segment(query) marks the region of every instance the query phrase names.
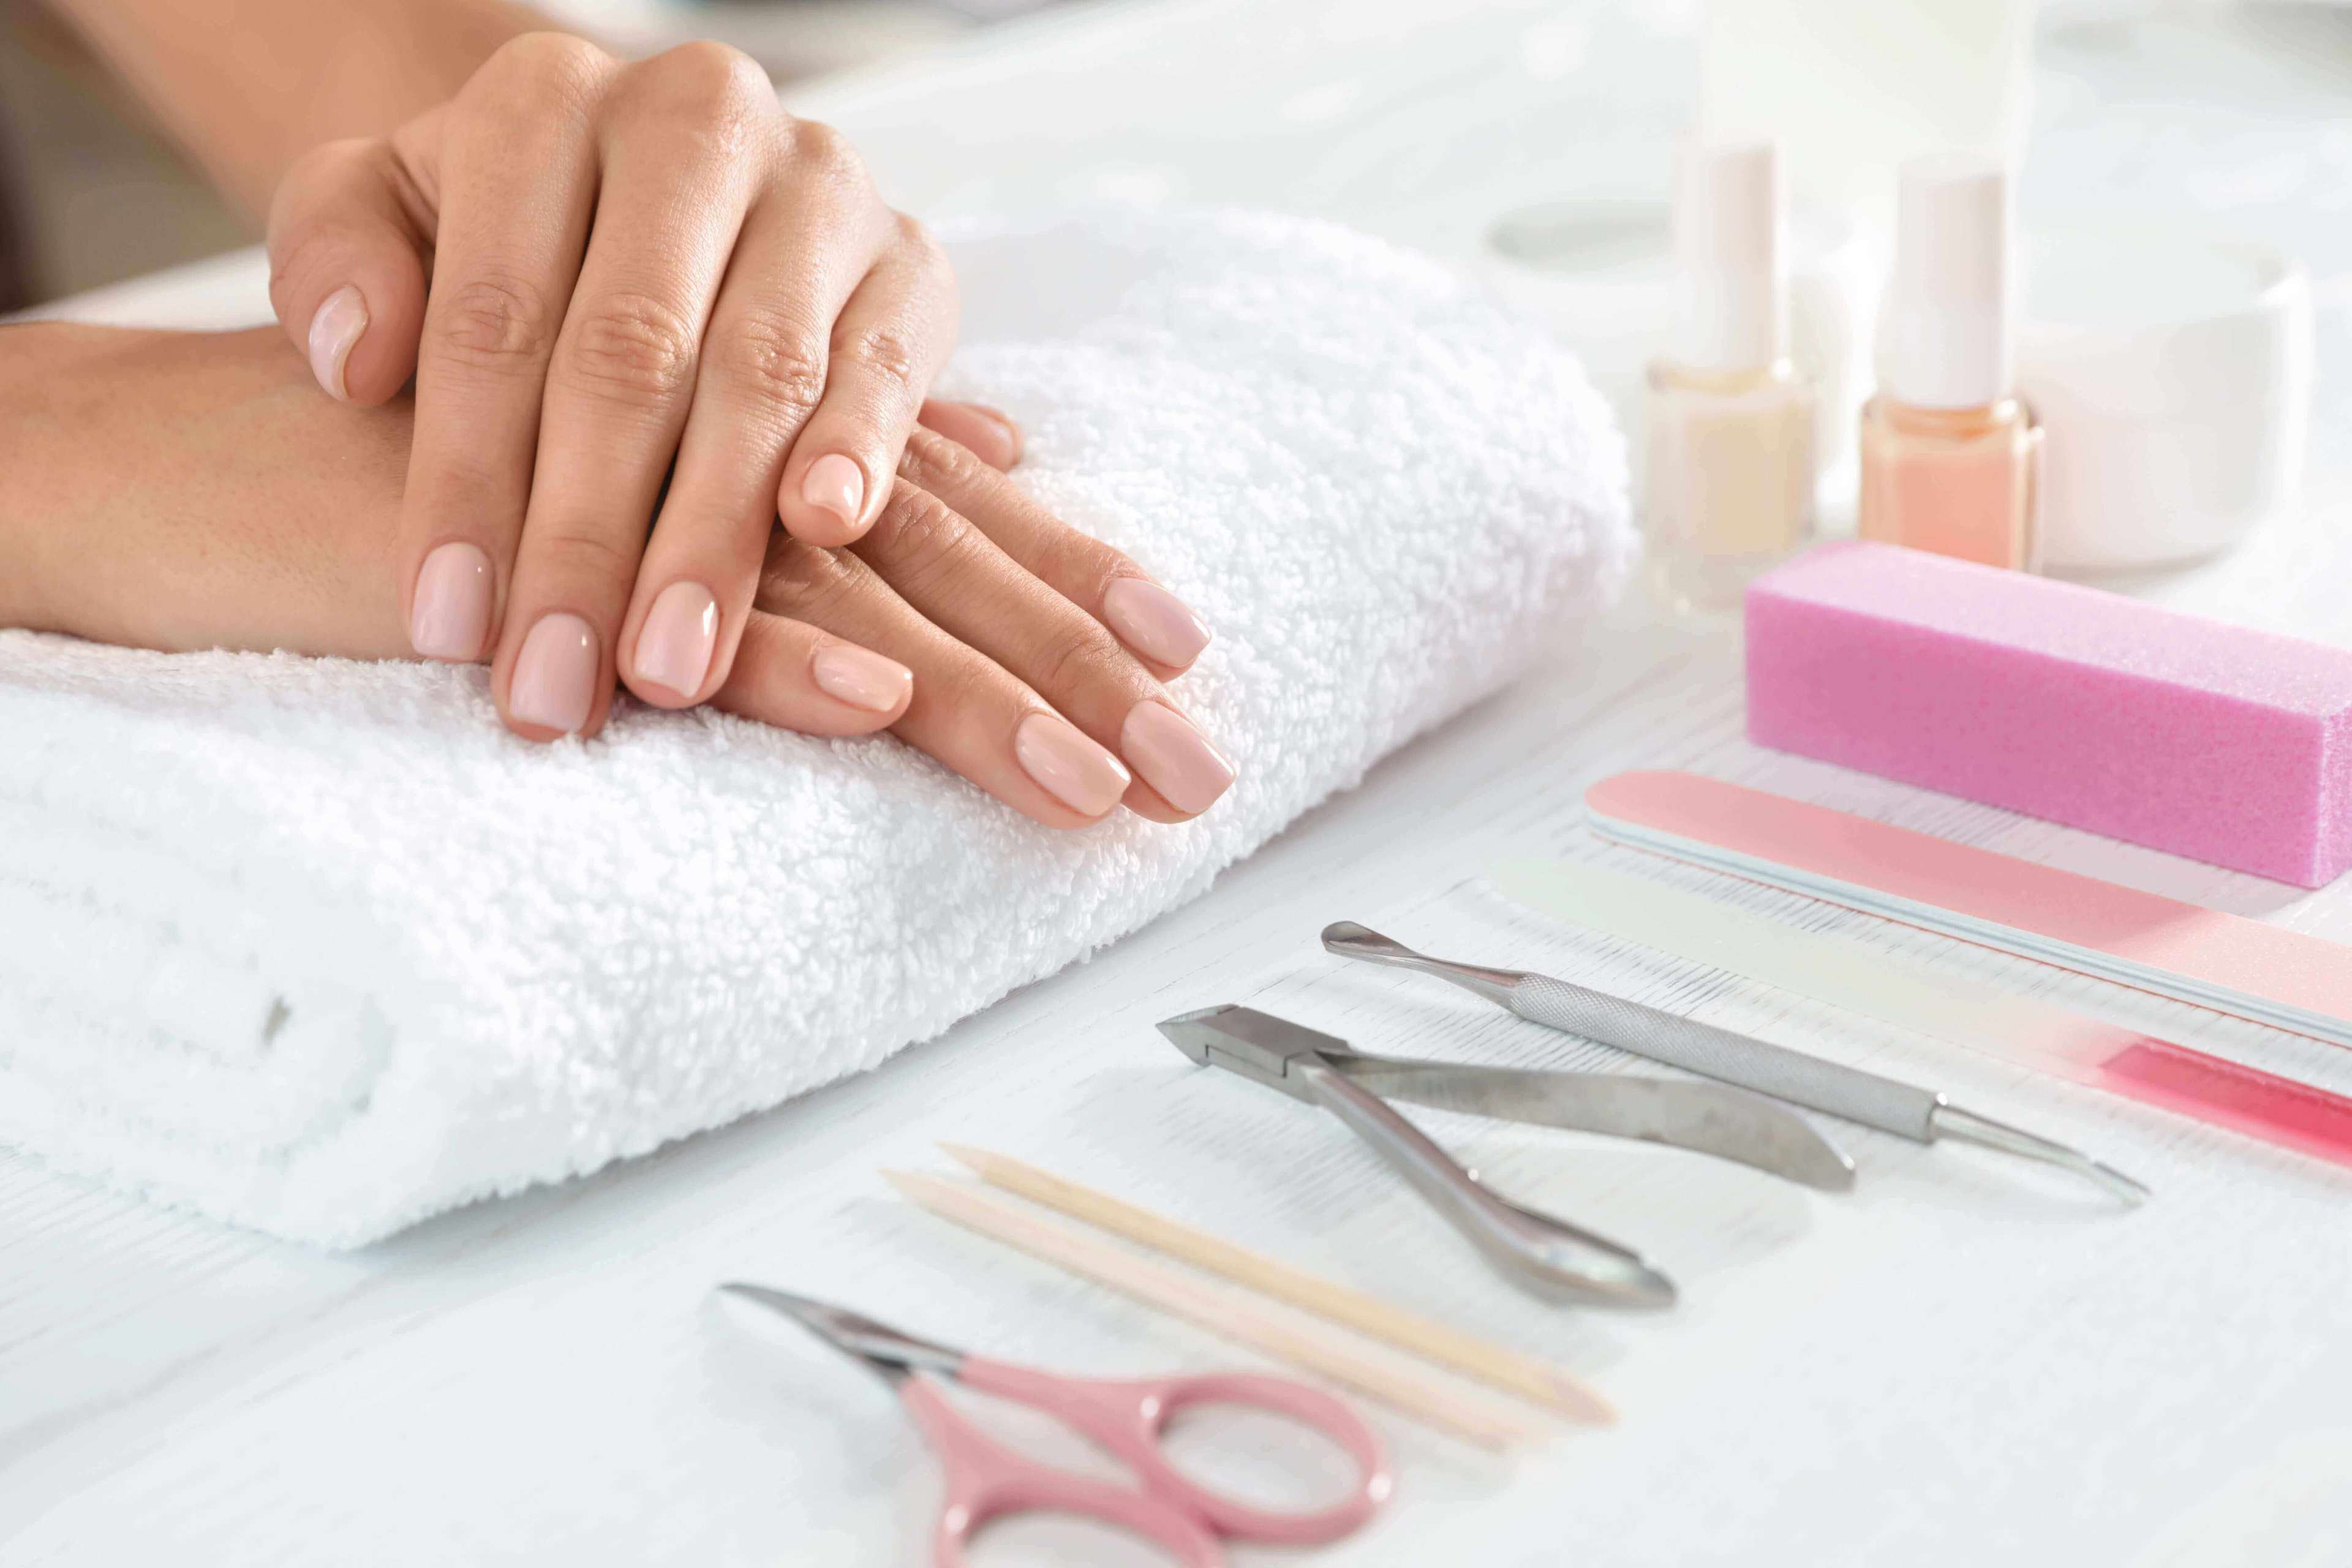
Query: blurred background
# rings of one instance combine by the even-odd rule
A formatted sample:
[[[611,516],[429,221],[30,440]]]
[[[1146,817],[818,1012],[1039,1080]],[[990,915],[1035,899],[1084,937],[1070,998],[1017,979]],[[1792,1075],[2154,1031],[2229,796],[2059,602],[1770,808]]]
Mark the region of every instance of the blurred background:
[[[1426,138],[1456,115],[1468,150],[1502,113],[1517,115],[1525,173],[1577,155],[1566,136],[1641,132],[1649,161],[1660,158],[1658,88],[1681,73],[1651,58],[1656,39],[1706,39],[1692,78],[1709,114],[1767,121],[1789,146],[1804,199],[1868,205],[1900,148],[1875,143],[1951,138],[2021,145],[2033,111],[2023,84],[2095,80],[2110,109],[2133,99],[2151,137],[2196,136],[2294,120],[2323,165],[2352,131],[2352,4],[2326,0],[1534,0],[1257,1],[1233,10],[1260,32],[1250,53],[1289,57],[1319,47],[1360,68],[1389,36],[1397,47],[1374,78],[1335,70],[1328,101],[1252,102],[1253,63],[1167,62],[1168,81],[1122,84],[1146,100],[1173,90],[1197,95],[1204,135],[1220,121],[1361,136],[1365,151],[1381,145],[1373,122]],[[75,292],[253,242],[254,225],[225,205],[42,0],[0,0],[0,310]],[[971,49],[1009,25],[1184,8],[1195,0],[538,0],[538,10],[628,52],[648,53],[682,39],[713,36],[747,49],[787,89],[856,69]],[[1299,189],[1282,201],[1259,191],[1146,193],[1326,211],[1328,189]],[[1535,212],[1487,237],[1504,257],[1552,244]],[[1494,94],[1466,81],[1473,39],[1500,45],[1517,58],[1483,60]],[[2152,143],[2134,165],[2196,160]],[[1559,103],[1530,114],[1528,86],[1558,91]],[[2313,120],[2338,115],[2340,130],[2314,138]],[[2168,102],[2185,112],[2150,120],[2146,110]],[[1500,185],[1512,171],[1496,168],[1475,184]],[[1613,51],[1633,70],[1598,68]],[[1666,93],[1687,108],[1689,87]]]
[[[252,225],[220,201],[130,95],[41,0],[0,0],[0,311],[63,296],[251,243],[257,236]],[[715,37],[745,47],[782,83],[953,46],[992,24],[1055,5],[1082,6],[1090,0],[555,0],[537,6],[568,26],[645,52],[684,38]]]
[[[1328,218],[1423,250],[1507,296],[1571,346],[1636,437],[1643,378],[1673,314],[1667,195],[1673,145],[1694,126],[1780,140],[1791,194],[1791,357],[1812,389],[1823,525],[1838,531],[1853,507],[1856,413],[1873,385],[1872,340],[1898,161],[1950,147],[2000,154],[2015,172],[2026,395],[2046,422],[2069,414],[2055,381],[2032,376],[2052,355],[2095,358],[2106,406],[2081,406],[2055,452],[2126,454],[2105,469],[2053,470],[2051,491],[2099,500],[2095,530],[2046,509],[2053,568],[2108,572],[2201,556],[2274,519],[2310,521],[2298,494],[2352,495],[2352,0],[536,0],[555,21],[635,55],[702,36],[744,47],[780,82],[787,107],[846,131],[893,204],[940,226],[1108,202],[1255,206]],[[85,291],[252,244],[254,224],[224,205],[40,0],[0,0],[0,309]],[[267,318],[267,302],[205,279],[253,274],[236,259],[74,307],[94,319],[150,320],[164,288],[205,306],[171,319],[237,326]],[[2163,462],[2201,442],[2232,458],[2191,489]],[[2209,327],[2240,346],[2216,359]]]

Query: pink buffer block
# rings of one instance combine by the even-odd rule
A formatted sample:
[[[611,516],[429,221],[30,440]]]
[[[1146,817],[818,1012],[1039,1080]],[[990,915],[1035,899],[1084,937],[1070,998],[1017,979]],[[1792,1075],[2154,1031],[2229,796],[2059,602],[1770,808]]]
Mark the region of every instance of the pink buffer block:
[[[1748,733],[1754,742],[2306,888],[2325,885],[2352,863],[2352,651],[2214,622],[2100,591],[1895,547],[1852,542],[1822,546],[1757,579],[1746,597]]]

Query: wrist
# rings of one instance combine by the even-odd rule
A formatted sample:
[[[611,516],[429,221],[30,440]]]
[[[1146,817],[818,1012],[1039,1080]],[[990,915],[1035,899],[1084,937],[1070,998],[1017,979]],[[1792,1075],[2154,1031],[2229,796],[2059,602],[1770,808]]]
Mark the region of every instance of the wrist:
[[[406,654],[391,567],[410,421],[407,403],[359,410],[326,399],[278,330],[190,334],[58,326],[35,329],[0,362],[0,427],[23,461],[0,462],[0,622],[123,645],[173,650],[218,647],[385,658]]]
[[[56,510],[43,500],[60,447],[72,444],[72,433],[63,427],[49,393],[110,334],[64,323],[36,321],[0,326],[0,429],[11,459],[0,463],[0,627],[54,629],[55,572],[62,551],[56,537]]]

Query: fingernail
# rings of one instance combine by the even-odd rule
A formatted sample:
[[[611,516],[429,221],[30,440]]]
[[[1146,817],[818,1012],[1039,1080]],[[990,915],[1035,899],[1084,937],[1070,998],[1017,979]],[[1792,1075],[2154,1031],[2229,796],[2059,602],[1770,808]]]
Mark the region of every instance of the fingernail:
[[[593,705],[600,648],[595,632],[582,617],[566,612],[544,616],[529,633],[516,660],[509,689],[509,713],[519,721],[569,734],[584,727]]]
[[[892,712],[904,702],[911,689],[912,672],[891,659],[853,645],[829,644],[817,649],[812,659],[812,677],[820,689],[845,704],[872,712]]]
[[[364,298],[355,287],[347,285],[334,291],[319,306],[308,332],[308,352],[314,376],[324,391],[340,401],[348,398],[344,370],[350,354],[370,322]]]
[[[1179,810],[1191,814],[1205,810],[1227,791],[1236,776],[1234,767],[1181,713],[1158,700],[1146,700],[1133,708],[1121,728],[1121,751],[1144,780]]]
[[[415,585],[410,632],[414,650],[422,658],[470,663],[481,658],[490,624],[494,581],[487,552],[468,542],[448,542],[436,547],[425,559]]]
[[[967,405],[1002,431],[1005,447],[1005,455],[1003,466],[1009,467],[1019,462],[1024,453],[1024,442],[1019,427],[1009,416],[988,405],[975,404]]]
[[[1164,665],[1179,668],[1189,666],[1212,639],[1206,627],[1182,602],[1156,584],[1139,577],[1120,577],[1104,593],[1104,617],[1117,636],[1134,650]]]
[[[804,475],[802,492],[804,502],[838,517],[845,524],[854,524],[860,516],[865,497],[866,481],[863,471],[853,459],[839,454],[827,454],[814,462]]]
[[[1119,760],[1057,716],[1035,711],[1024,720],[1016,731],[1014,749],[1018,763],[1033,780],[1071,809],[1086,816],[1099,816],[1118,803],[1131,782],[1131,775]]]
[[[682,698],[692,698],[704,681],[714,651],[719,615],[713,595],[699,584],[681,580],[667,586],[655,601],[639,630],[635,660],[635,674],[640,680],[664,688]]]

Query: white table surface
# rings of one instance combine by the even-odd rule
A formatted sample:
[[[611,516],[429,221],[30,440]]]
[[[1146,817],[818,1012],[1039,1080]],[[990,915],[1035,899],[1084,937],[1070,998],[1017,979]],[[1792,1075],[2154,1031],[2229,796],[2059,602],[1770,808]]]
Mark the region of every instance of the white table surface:
[[[1588,1369],[1626,1417],[1507,1465],[1382,1415],[1402,1477],[1397,1507],[1329,1563],[2069,1562],[2146,1564],[2352,1561],[2341,1489],[2352,1468],[2352,1240],[2347,1173],[1740,985],[1562,937],[1507,910],[1473,879],[1486,858],[1535,848],[1601,858],[1579,822],[1581,787],[1623,766],[1694,767],[2352,941],[2352,894],[2294,891],[1750,748],[1739,737],[1738,647],[1730,627],[1667,627],[1632,606],[1601,627],[1565,628],[1560,653],[1511,692],[1407,749],[1180,912],[866,1077],[593,1178],[446,1216],[362,1254],[327,1257],[144,1206],[0,1153],[0,1559],[11,1563],[567,1561],[910,1563],[921,1561],[935,1477],[896,1406],[857,1372],[803,1344],[751,1345],[708,1308],[711,1282],[743,1274],[847,1298],[942,1338],[1097,1370],[1230,1363],[1237,1353],[893,1204],[877,1164],[936,1166],[935,1137],[1002,1146]],[[1109,195],[1277,205],[1335,216],[1471,264],[1492,216],[1613,167],[1654,168],[1687,100],[1690,42],[1677,17],[1570,6],[1217,1],[1047,16],[939,59],[815,87],[793,100],[853,132],[898,203],[936,216]],[[1853,1136],[1862,1188],[1828,1201],[1695,1158],[1440,1118],[1431,1125],[1521,1194],[1644,1242],[1683,1279],[1685,1305],[1661,1318],[1549,1312],[1508,1295],[1331,1125],[1249,1086],[1182,1069],[1148,1025],[1182,1007],[1258,997],[1363,1042],[1530,1062],[1597,1062],[1598,1054],[1406,982],[1349,974],[1312,948],[1313,931],[1346,915],[1497,961],[1549,967],[1940,1084],[1978,1107],[2087,1144],[2157,1185],[2157,1203],[2122,1217],[1967,1153]],[[2203,23],[2089,20],[2047,29],[2027,213],[2188,210],[2303,252],[2318,279],[2321,362],[2310,505],[2227,561],[2132,587],[2222,615],[2347,640],[2345,309],[2352,257],[2342,62]],[[1804,916],[2352,1092],[2346,1053],[1814,909]],[[257,319],[260,268],[247,255],[77,302],[90,317],[213,326]],[[1098,1536],[1041,1522],[996,1542],[1051,1562],[1129,1562]],[[1799,911],[1799,901],[1713,886],[1761,910]]]

